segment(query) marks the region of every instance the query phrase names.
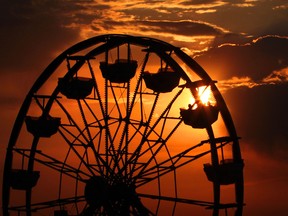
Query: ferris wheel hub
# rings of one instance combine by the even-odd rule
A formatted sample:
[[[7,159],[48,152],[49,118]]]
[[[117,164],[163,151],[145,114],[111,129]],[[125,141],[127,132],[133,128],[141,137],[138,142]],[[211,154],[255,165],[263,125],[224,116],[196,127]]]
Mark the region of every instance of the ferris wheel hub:
[[[94,207],[104,206],[108,204],[106,203],[117,202],[129,202],[137,197],[135,189],[135,186],[128,184],[121,180],[119,180],[115,182],[109,184],[107,180],[103,177],[99,176],[93,176],[86,182],[85,191],[85,198],[87,202],[90,206],[96,206]]]
[[[84,195],[87,202],[90,206],[101,206],[108,198],[108,185],[104,178],[99,176],[94,176],[90,178],[86,183]]]

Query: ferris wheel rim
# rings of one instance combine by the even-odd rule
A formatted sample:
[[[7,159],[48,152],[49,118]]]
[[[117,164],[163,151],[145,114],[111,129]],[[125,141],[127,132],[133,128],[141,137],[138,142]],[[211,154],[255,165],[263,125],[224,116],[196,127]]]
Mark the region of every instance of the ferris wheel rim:
[[[30,105],[32,99],[35,92],[39,91],[38,90],[54,72],[57,67],[65,60],[67,56],[72,54],[78,52],[81,47],[84,49],[92,44],[94,45],[103,42],[103,40],[114,38],[120,38],[125,40],[123,41],[131,41],[137,45],[139,45],[139,41],[145,40],[142,45],[146,45],[152,41],[152,44],[157,43],[161,43],[161,47],[162,46],[170,48],[175,52],[182,56],[186,61],[187,55],[178,48],[172,45],[162,41],[153,39],[148,37],[138,37],[126,35],[114,34],[108,34],[94,37],[81,42],[69,48],[58,56],[55,60],[51,62],[48,66],[43,72],[34,84],[27,95],[23,103],[19,112],[12,131],[7,150],[4,172],[5,173],[9,170],[9,166],[11,166],[12,158],[9,159],[10,155],[12,152],[17,138],[22,126],[19,122],[24,122],[24,118]],[[236,147],[235,154],[238,160],[242,160],[240,151],[239,150],[239,145],[238,140],[232,119],[227,107],[219,91],[216,86],[212,83],[211,85],[214,91],[217,93],[218,99],[222,105],[221,110],[221,114],[224,115],[224,121],[227,121],[229,126],[230,131],[232,137],[235,136],[233,143]],[[195,72],[199,74],[209,81],[213,81],[212,80],[203,68],[199,65],[194,60],[190,58],[192,63],[191,62],[191,67],[198,69]],[[243,186],[243,182],[239,182],[240,188],[242,184]],[[86,57],[89,58],[91,54],[87,54]],[[56,90],[56,95],[60,92]],[[241,203],[241,197],[237,199],[239,199]],[[5,187],[3,183],[3,189]],[[82,63],[80,61],[79,65]]]

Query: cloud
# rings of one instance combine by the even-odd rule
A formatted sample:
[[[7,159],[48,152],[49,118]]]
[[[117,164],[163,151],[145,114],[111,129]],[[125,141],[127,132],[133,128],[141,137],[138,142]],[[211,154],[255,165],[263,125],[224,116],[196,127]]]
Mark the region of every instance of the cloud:
[[[243,2],[241,3],[233,4],[233,6],[241,8],[250,7],[254,7],[255,5],[256,4]]]
[[[279,37],[273,35],[277,31],[284,35],[287,31],[285,19],[278,18],[285,13],[284,6],[276,3],[273,10],[281,14],[271,21],[271,26],[267,26],[267,19],[261,20],[272,35],[257,38],[253,42],[251,35],[237,32],[233,30],[238,28],[233,19],[235,27],[228,23],[233,21],[224,19],[234,13],[237,8],[226,1],[143,1],[103,1],[99,2],[89,1],[72,1],[64,0],[32,1],[6,1],[2,3],[0,11],[0,23],[3,30],[0,35],[1,42],[2,40],[0,66],[1,74],[9,74],[4,80],[7,84],[0,89],[8,95],[1,95],[0,103],[5,105],[14,103],[25,94],[34,81],[45,67],[61,52],[82,39],[104,33],[124,33],[138,35],[147,35],[164,40],[189,51],[214,80],[218,80],[218,85],[222,90],[230,105],[240,127],[240,135],[256,141],[255,148],[262,148],[258,143],[263,143],[263,149],[268,153],[269,145],[268,141],[279,149],[288,140],[281,127],[285,128],[281,121],[287,118],[287,105],[276,100],[277,97],[283,97],[286,93],[288,58],[287,60],[288,40],[286,36]],[[251,7],[244,7],[234,16],[240,24],[240,19],[248,10],[253,11]],[[265,127],[263,122],[265,118],[274,122],[274,126]],[[279,124],[270,116],[272,111],[276,106],[278,110],[274,118],[282,124]],[[22,84],[16,93],[12,88]],[[268,137],[269,131],[275,133],[275,137]],[[264,30],[263,26],[258,28],[258,33]],[[267,6],[263,13],[272,9]],[[256,131],[252,134],[253,128],[260,127]],[[200,56],[197,51],[205,50]],[[10,79],[13,84],[7,85]],[[253,116],[253,124],[249,124]],[[261,2],[251,2],[256,5]],[[265,94],[265,99],[259,101]],[[246,16],[245,20],[252,17]],[[254,21],[251,25],[255,28]],[[31,77],[25,80],[23,77]],[[280,24],[272,26],[276,23]]]
[[[273,84],[277,84],[281,83],[288,82],[288,67],[284,68],[279,71],[274,71],[269,75],[262,80],[263,83]]]
[[[186,47],[188,51],[193,46],[193,52],[199,50],[205,49],[213,40],[215,36],[219,36],[226,33],[227,30],[210,23],[190,20],[163,20],[152,19],[155,11],[159,15],[163,14],[158,10],[165,8],[173,10],[178,8],[188,8],[175,1],[172,5],[161,1],[150,1],[147,6],[142,10],[143,14],[138,13],[141,9],[141,4],[147,3],[143,1],[124,2],[112,1],[103,1],[99,3],[92,1],[70,1],[64,0],[36,1],[32,0],[30,1],[6,1],[2,3],[0,10],[0,22],[2,31],[0,35],[0,39],[2,42],[1,50],[0,69],[2,74],[10,74],[8,79],[17,80],[23,74],[29,78],[23,84],[23,89],[19,93],[19,98],[29,88],[44,69],[58,54],[72,45],[86,38],[105,33],[123,33],[137,35],[147,35],[167,41],[171,42],[180,47]],[[3,91],[5,88],[9,95],[13,94],[13,89],[1,86]]]
[[[287,97],[288,83],[283,83],[280,85],[261,85],[250,88],[243,87],[231,89],[223,94],[226,101],[232,114],[234,122],[238,131],[239,136],[241,136],[243,145],[248,144],[250,148],[255,150],[269,157],[272,157],[287,161],[288,145],[288,137],[287,128],[288,114],[287,112],[288,108]]]
[[[192,36],[203,35],[201,36],[210,35],[216,36],[214,35],[224,34],[225,30],[211,24],[197,21],[184,20],[182,21],[140,21],[139,23],[143,24],[145,25],[147,29],[155,28],[155,31],[162,32],[179,35]]]
[[[218,10],[214,9],[203,9],[205,10],[201,9],[203,10],[198,10],[194,12],[200,14],[209,13],[214,13]]]
[[[287,4],[283,3],[285,4],[276,5],[276,6],[272,8],[275,10],[284,10],[288,9],[288,4],[286,3]]]
[[[73,7],[66,6],[70,9],[65,9],[61,1],[48,1],[25,1],[25,3],[21,1],[5,1],[1,6],[0,12],[1,28],[3,30],[0,35],[1,45],[0,69],[2,73],[12,73],[20,70],[23,72],[31,72],[36,70],[40,70],[40,68],[46,66],[55,55],[74,42],[79,40],[76,30],[64,28],[65,24],[69,22],[72,16],[69,12]]]
[[[187,7],[188,6],[199,9],[210,8],[212,8],[222,6],[228,4],[224,1],[207,0],[186,0],[181,2],[180,1],[179,5],[183,5]]]
[[[220,80],[217,85],[221,91],[222,93],[227,91],[228,90],[233,88],[244,87],[252,88],[258,85],[257,83],[256,83],[250,78],[246,76],[247,77],[235,77],[235,76],[230,79],[226,80]]]
[[[288,144],[287,121],[288,123],[288,105],[287,101],[288,83],[288,58],[287,54],[288,46],[288,37],[270,36],[261,37],[242,45],[232,44],[219,46],[202,53],[202,55],[194,58],[201,66],[205,68],[212,78],[218,80],[217,84],[222,93],[231,113],[239,135],[243,138],[241,143],[248,145],[252,149],[268,157],[273,157],[287,162]]]
[[[277,71],[287,67],[288,63],[287,51],[288,49],[288,37],[270,36],[261,37],[248,43],[242,45],[236,44],[229,44],[212,48],[207,51],[202,53],[202,55],[195,56],[195,60],[203,66],[206,71],[212,75],[213,79],[222,80],[227,80],[234,76],[237,77],[250,77],[255,82],[260,82],[264,78],[271,74],[273,71]]]
[[[218,86],[222,93],[226,92],[230,89],[241,87],[246,87],[251,88],[256,87],[262,85],[276,85],[288,83],[288,67],[287,67],[277,71],[273,71],[272,73],[265,77],[261,80],[257,82],[253,81],[250,77],[246,76],[247,77],[236,77],[234,76],[230,79],[225,80],[221,80],[218,82]]]
[[[73,22],[73,12],[79,10],[83,7],[72,4],[65,5],[65,1],[5,1],[1,3],[0,12],[0,24],[1,32],[0,36],[1,46],[0,52],[1,56],[0,61],[0,93],[0,102],[1,112],[5,115],[7,109],[15,112],[19,109],[20,105],[31,87],[41,73],[53,59],[63,51],[80,40],[79,30],[65,27],[68,23]]]

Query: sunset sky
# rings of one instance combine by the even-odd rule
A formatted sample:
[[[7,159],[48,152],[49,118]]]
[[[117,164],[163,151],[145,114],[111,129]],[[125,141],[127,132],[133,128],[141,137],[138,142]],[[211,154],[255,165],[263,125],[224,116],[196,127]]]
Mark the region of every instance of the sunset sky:
[[[233,1],[201,0],[81,0],[3,0],[0,7],[0,42],[0,151],[1,177],[2,175],[5,152],[13,124],[20,107],[26,95],[34,82],[49,63],[64,50],[85,39],[102,34],[127,34],[153,37],[183,48],[183,50],[197,61],[217,83],[232,115],[238,134],[241,138],[240,143],[245,165],[244,175],[245,179],[245,202],[244,215],[252,216],[287,215],[288,209],[288,103],[287,98],[288,82],[288,3],[284,0],[237,0]]]

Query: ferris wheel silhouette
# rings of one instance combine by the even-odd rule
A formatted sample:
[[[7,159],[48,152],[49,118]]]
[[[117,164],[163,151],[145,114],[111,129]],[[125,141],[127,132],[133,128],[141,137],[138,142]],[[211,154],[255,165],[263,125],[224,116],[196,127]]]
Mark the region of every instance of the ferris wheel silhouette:
[[[57,216],[76,215],[170,215],[198,214],[205,215],[242,215],[243,203],[243,163],[237,135],[231,116],[223,98],[215,83],[201,66],[179,48],[163,41],[152,38],[117,34],[110,34],[97,36],[81,42],[69,48],[52,61],[35,82],[24,101],[16,119],[7,149],[3,181],[3,215],[53,215]],[[228,185],[222,191],[223,185]]]

